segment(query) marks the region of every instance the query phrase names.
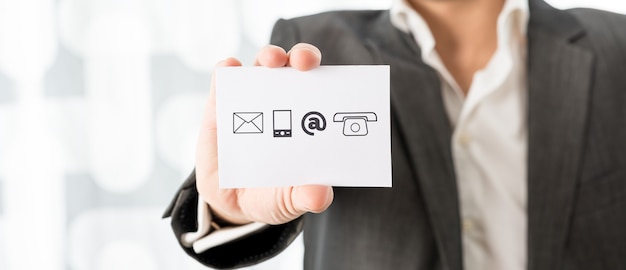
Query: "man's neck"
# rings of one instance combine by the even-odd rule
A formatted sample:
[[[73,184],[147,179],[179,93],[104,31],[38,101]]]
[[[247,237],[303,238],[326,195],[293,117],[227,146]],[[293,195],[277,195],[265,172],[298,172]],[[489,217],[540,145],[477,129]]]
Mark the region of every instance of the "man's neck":
[[[429,26],[436,42],[436,49],[443,62],[463,91],[466,95],[471,85],[473,74],[487,65],[497,48],[497,21],[504,4],[504,0],[410,0],[410,4],[424,19]]]

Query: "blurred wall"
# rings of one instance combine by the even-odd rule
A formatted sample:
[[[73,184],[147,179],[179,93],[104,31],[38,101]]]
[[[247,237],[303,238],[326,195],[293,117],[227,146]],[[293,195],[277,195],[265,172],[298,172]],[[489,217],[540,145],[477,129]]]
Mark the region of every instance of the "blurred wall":
[[[204,269],[183,254],[170,232],[168,221],[159,220],[160,215],[180,183],[193,168],[194,149],[201,112],[208,93],[211,69],[215,62],[229,56],[235,56],[250,64],[257,50],[267,42],[274,20],[334,9],[373,9],[388,8],[392,0],[221,0],[0,0],[0,269],[71,269],[75,270],[110,269]],[[300,269],[303,248],[300,240],[278,258],[249,269]],[[626,13],[626,4],[618,1],[551,0],[558,7],[588,6]]]

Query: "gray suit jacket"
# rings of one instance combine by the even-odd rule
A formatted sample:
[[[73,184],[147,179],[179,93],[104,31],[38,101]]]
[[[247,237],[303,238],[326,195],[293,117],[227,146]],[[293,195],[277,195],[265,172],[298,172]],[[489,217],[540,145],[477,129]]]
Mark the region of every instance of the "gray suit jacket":
[[[327,13],[277,22],[271,42],[289,48],[299,41],[317,45],[323,53],[323,64],[390,64],[391,75],[393,188],[335,188],[335,202],[324,214],[311,214],[287,224],[271,227],[260,233],[196,254],[191,249],[184,249],[192,256],[211,267],[230,268],[257,263],[282,251],[304,227],[305,269],[463,269],[459,208],[450,144],[452,131],[443,106],[440,85],[436,72],[420,60],[420,51],[410,35],[399,31],[391,25],[388,11],[347,11]],[[621,15],[585,9],[559,11],[538,0],[530,0],[531,14],[528,31],[528,112],[529,140],[528,177],[528,270],[577,269],[626,269],[626,18]],[[186,231],[196,231],[195,210],[197,195],[193,173],[177,195],[165,216],[173,215],[172,224],[177,236]]]

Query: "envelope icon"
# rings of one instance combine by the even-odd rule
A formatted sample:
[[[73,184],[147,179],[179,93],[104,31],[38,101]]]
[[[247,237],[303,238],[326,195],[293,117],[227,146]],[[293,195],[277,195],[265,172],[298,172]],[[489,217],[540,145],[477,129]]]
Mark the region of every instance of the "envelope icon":
[[[263,133],[263,112],[237,112],[233,114],[233,133],[238,134],[254,134]]]

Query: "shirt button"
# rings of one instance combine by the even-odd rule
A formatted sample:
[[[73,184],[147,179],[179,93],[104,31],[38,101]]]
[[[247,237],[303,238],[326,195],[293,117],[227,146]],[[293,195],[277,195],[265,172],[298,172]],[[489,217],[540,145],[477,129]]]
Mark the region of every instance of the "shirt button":
[[[471,137],[466,133],[460,133],[458,137],[458,142],[463,146],[468,146],[471,141]]]
[[[473,220],[469,218],[463,218],[462,223],[462,229],[464,233],[468,233],[472,232],[475,228],[475,224]]]

